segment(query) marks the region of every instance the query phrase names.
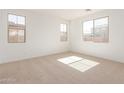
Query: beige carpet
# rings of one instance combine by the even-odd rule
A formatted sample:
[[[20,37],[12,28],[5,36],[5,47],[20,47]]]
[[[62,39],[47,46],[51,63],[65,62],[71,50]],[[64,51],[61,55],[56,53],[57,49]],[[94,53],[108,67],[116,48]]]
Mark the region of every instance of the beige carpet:
[[[102,59],[84,55],[76,53],[68,52],[67,53],[63,53],[57,54],[41,57],[24,60],[16,62],[9,63],[3,64],[0,65],[0,83],[8,83],[15,84],[13,83],[24,84],[39,84],[37,83],[44,84],[88,84],[86,83],[95,84],[102,84],[107,83],[105,84],[118,83],[124,83],[124,64],[122,63],[114,62],[107,60]],[[70,56],[76,56],[80,57],[100,63],[97,65],[83,72],[80,71],[58,61],[57,60],[61,58],[67,57]]]

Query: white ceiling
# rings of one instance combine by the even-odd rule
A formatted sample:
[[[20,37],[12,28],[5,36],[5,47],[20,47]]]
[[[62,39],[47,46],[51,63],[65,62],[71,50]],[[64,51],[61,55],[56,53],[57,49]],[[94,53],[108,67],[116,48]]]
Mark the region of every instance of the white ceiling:
[[[71,20],[81,17],[95,13],[95,12],[102,11],[102,9],[91,9],[91,11],[86,11],[86,9],[37,9],[32,11],[38,12],[43,14],[47,14],[60,17],[67,20]]]

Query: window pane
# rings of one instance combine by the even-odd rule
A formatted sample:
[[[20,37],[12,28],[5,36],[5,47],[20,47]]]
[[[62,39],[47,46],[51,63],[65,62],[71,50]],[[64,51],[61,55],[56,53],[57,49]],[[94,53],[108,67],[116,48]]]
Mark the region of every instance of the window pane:
[[[102,18],[95,20],[95,26],[99,27],[106,26],[107,26],[108,22],[108,17],[104,18]]]
[[[63,24],[63,32],[66,32],[66,24]]]
[[[67,29],[66,24],[60,24],[60,31],[63,32],[67,32]]]
[[[67,33],[63,32],[61,32],[60,40],[63,41],[67,41]]]
[[[63,29],[63,24],[60,24],[60,30],[62,33]]]
[[[9,29],[9,41],[10,43],[14,43],[18,41],[17,29]]]
[[[18,42],[24,42],[24,30],[18,30]]]
[[[25,17],[19,16],[17,17],[18,21],[18,24],[25,25]]]
[[[17,17],[18,16],[9,14],[8,17],[9,25],[13,25],[17,24]]]
[[[83,37],[85,41],[91,41],[92,40],[93,30],[93,20],[91,21],[87,21],[83,23]]]
[[[107,42],[108,40],[108,17],[104,17],[106,18],[102,18],[95,20],[94,21],[94,41],[99,42]]]

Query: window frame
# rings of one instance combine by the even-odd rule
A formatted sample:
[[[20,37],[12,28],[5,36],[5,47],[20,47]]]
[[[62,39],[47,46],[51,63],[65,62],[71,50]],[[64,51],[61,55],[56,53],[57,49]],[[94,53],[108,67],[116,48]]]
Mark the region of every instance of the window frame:
[[[8,13],[7,15],[7,24],[8,36],[8,43],[26,43],[26,16],[22,15],[18,14],[20,15],[13,13]],[[8,16],[11,15],[20,16],[25,18],[25,22],[24,35],[24,41],[22,42],[17,42],[19,41],[15,42],[10,42],[9,37],[9,32],[10,34],[9,29],[9,17]]]
[[[110,25],[109,20],[109,16],[103,16],[105,17],[100,17],[89,20],[86,20],[82,22],[82,39],[83,41],[87,41],[89,40],[84,40],[84,33],[83,26],[84,28],[83,23],[89,21],[93,21],[93,31],[92,40],[88,41],[91,42],[104,43],[108,43],[109,41],[109,23]],[[107,41],[102,41],[98,42],[93,40],[94,36],[95,23],[95,20],[102,19],[103,18],[108,18],[108,28],[107,26],[108,29],[107,38],[108,36]]]

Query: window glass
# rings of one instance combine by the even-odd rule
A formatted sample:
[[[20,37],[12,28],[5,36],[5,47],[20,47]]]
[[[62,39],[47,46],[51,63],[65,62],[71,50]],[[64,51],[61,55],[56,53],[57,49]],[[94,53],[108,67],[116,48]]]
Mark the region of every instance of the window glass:
[[[63,41],[67,41],[67,24],[60,24],[60,40]]]
[[[97,42],[107,42],[108,40],[108,17],[104,17],[106,18],[102,18],[94,20],[94,41]]]
[[[20,16],[9,14],[8,15],[8,27],[9,35],[8,40],[9,38],[9,43],[24,43],[25,41],[25,27],[26,29],[25,21],[25,17],[24,16]]]
[[[87,21],[83,23],[83,37],[85,41],[91,41],[92,40],[93,30],[93,20],[89,21]]]

